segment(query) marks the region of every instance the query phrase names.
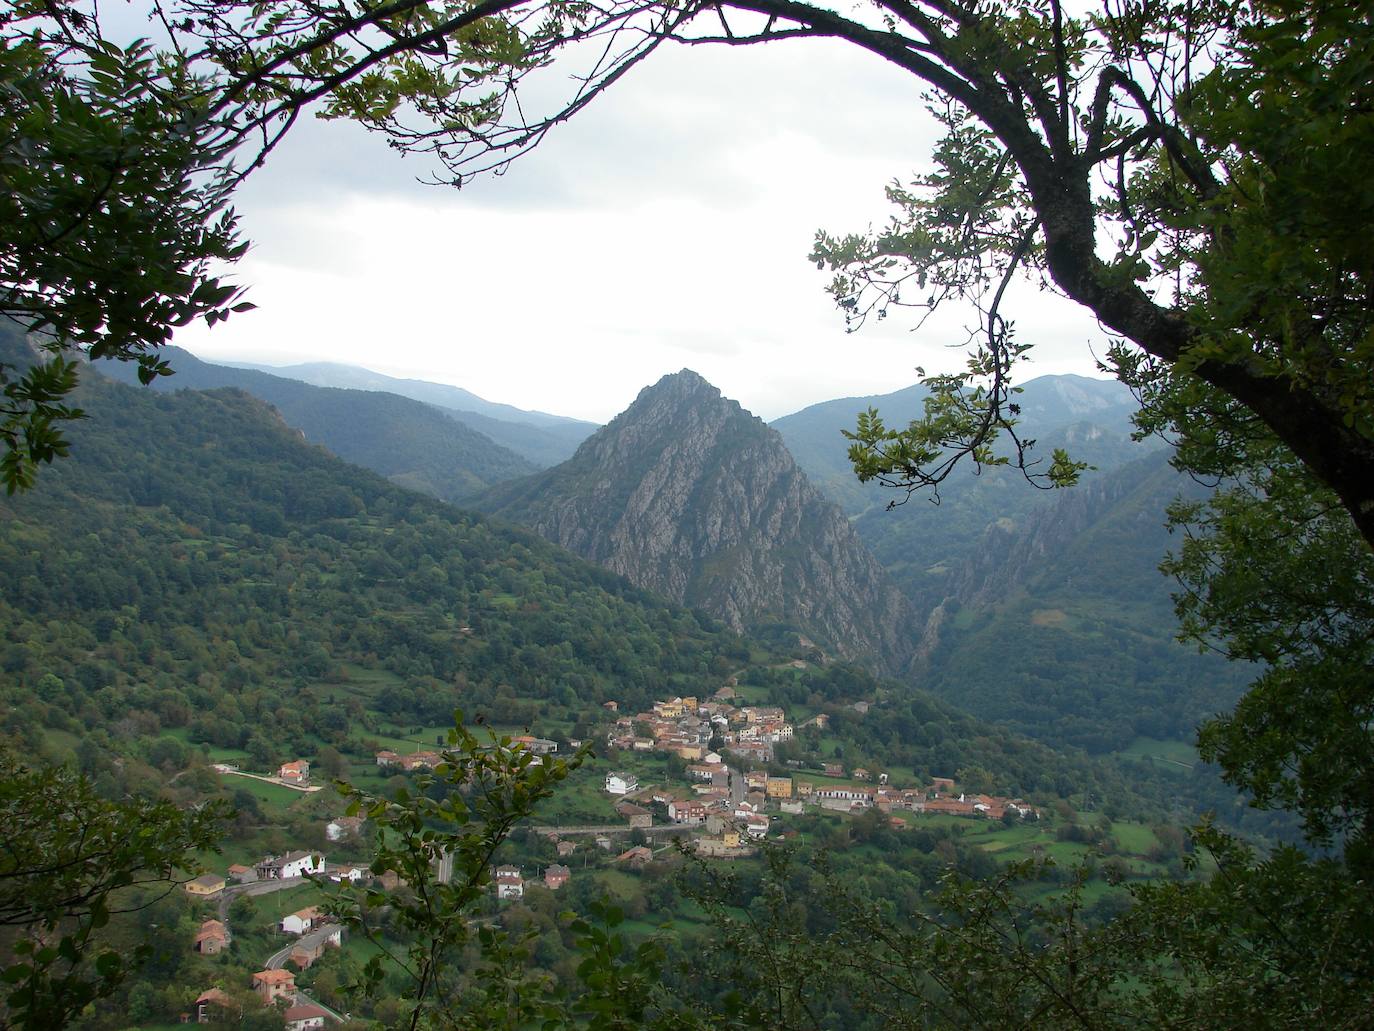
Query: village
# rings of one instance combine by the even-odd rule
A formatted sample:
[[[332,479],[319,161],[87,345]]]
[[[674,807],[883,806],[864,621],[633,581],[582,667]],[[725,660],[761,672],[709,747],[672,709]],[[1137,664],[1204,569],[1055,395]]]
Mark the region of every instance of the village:
[[[615,766],[598,781],[608,812],[604,823],[535,828],[553,847],[558,859],[527,877],[519,865],[493,866],[490,889],[498,903],[521,900],[532,883],[556,892],[573,880],[573,854],[590,850],[614,866],[637,871],[666,850],[684,849],[709,861],[753,857],[766,839],[792,837],[786,818],[817,810],[849,817],[877,809],[897,831],[924,814],[1012,821],[1040,819],[1038,810],[1020,799],[962,792],[953,778],[931,777],[926,784],[894,783],[887,771],[845,767],[841,762],[776,761],[776,748],[810,726],[825,731],[829,716],[818,712],[795,728],[782,705],[743,704],[729,685],[709,699],[675,697],[654,701],[648,711],[623,715],[614,701],[603,704],[609,722],[596,738]],[[365,862],[329,863],[320,851],[297,850],[188,880],[183,889],[194,899],[218,904],[218,917],[204,920],[190,948],[210,956],[227,948],[232,936],[227,921],[228,902],[240,895],[257,896],[310,882],[359,883],[375,879]],[[308,1031],[346,1019],[310,997],[295,984],[296,973],[309,969],[328,948],[342,946],[344,930],[314,905],[283,916],[275,927],[284,942],[252,976],[250,988],[264,1003],[282,1008],[287,1031]],[[439,748],[403,753],[383,748],[374,755],[378,772],[408,774],[434,769],[444,758]],[[222,770],[306,791],[316,790],[307,759],[283,762],[274,776]],[[340,815],[324,825],[325,839],[344,848],[362,843],[365,817]],[[219,1019],[236,1004],[220,987],[203,992],[187,1019],[204,1024]],[[560,742],[523,733],[502,740],[540,762],[560,751]],[[643,783],[632,769],[634,755],[647,754],[673,758],[663,783]],[[378,878],[389,889],[400,883],[392,873]],[[585,743],[573,738],[566,743],[576,750]]]

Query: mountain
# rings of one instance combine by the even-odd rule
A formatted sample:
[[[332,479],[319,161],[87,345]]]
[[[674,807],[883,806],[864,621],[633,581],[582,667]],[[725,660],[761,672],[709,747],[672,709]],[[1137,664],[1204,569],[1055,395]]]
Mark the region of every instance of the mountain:
[[[1056,745],[1073,745],[1096,753],[1125,750],[1137,738],[1191,741],[1199,720],[1232,704],[1249,672],[1176,642],[1169,583],[1157,569],[1171,542],[1165,527],[1165,508],[1179,494],[1197,495],[1201,488],[1169,467],[1163,445],[1130,440],[1133,395],[1118,382],[1050,375],[1028,382],[1019,397],[1022,429],[1043,455],[1059,445],[1093,465],[1076,487],[1051,491],[1033,489],[1015,470],[990,468],[975,476],[966,466],[942,484],[938,505],[922,494],[888,511],[894,491],[858,483],[848,465],[842,429],[852,428],[856,413],[872,406],[895,425],[918,413],[925,390],[914,386],[890,395],[825,402],[774,422],[800,463],[817,475],[851,516],[855,530],[910,598],[925,624],[915,663],[922,685],[986,719],[997,720]]]
[[[246,392],[274,406],[287,424],[342,458],[378,473],[399,484],[448,501],[463,501],[494,482],[531,473],[537,468],[523,457],[433,407],[405,397],[368,390],[323,388],[254,370],[206,363],[180,348],[169,347],[162,350],[176,375],[157,378],[149,388],[160,391],[205,390],[232,387]],[[101,373],[126,384],[136,384],[136,370],[126,363],[106,361],[95,366]]]
[[[388,392],[442,408],[469,427],[483,433],[541,468],[569,458],[580,443],[597,428],[594,423],[488,401],[460,387],[420,380],[390,377],[364,368],[339,363],[317,362],[280,367],[264,366],[242,366],[318,386]]]
[[[480,509],[529,526],[545,537],[668,598],[704,610],[736,628],[779,625],[796,629],[839,657],[876,661],[886,672],[901,672],[912,655],[914,626],[911,609],[855,535],[840,510],[821,496],[790,456],[781,437],[693,372],[686,369],[644,389],[628,409],[584,442],[570,461],[535,476],[496,486],[473,502]]]
[[[903,590],[922,608],[931,608],[946,596],[950,571],[977,551],[983,534],[995,523],[1018,520],[1053,501],[1052,492],[1033,489],[1016,470],[989,467],[976,476],[967,465],[941,485],[938,505],[929,494],[918,494],[889,511],[888,504],[903,495],[873,483],[859,484],[846,457],[849,444],[841,431],[853,429],[858,412],[876,407],[890,425],[902,425],[919,414],[927,391],[918,384],[887,395],[841,399],[821,403],[772,422],[801,467],[850,516],[858,533]],[[1055,447],[1067,447],[1074,458],[1090,462],[1099,471],[1117,468],[1158,445],[1132,443],[1130,418],[1136,407],[1132,394],[1119,382],[1076,376],[1044,376],[1027,382],[1015,401],[1020,405],[1023,436],[1037,440],[1032,455],[1048,456]]]
[[[993,525],[983,534],[973,556],[952,568],[948,595],[930,616],[923,644],[923,686],[985,718],[1002,720],[1022,733],[1097,753],[1124,750],[1137,738],[1191,741],[1198,722],[1233,705],[1254,671],[1172,640],[1176,623],[1169,594],[1174,586],[1157,568],[1172,542],[1164,526],[1164,510],[1179,494],[1198,496],[1205,491],[1169,467],[1166,454],[1157,450],[1058,497],[1017,524]]]

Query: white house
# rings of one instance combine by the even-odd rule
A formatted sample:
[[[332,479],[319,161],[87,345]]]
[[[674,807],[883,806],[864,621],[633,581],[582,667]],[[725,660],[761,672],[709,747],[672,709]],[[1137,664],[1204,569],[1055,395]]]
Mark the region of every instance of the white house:
[[[328,875],[330,880],[337,883],[345,881],[355,884],[369,874],[368,867],[348,864],[338,866],[330,870]]]
[[[498,899],[521,899],[523,895],[523,879],[518,867],[510,866],[501,866],[496,868],[494,880],[496,884]]]
[[[611,772],[606,775],[605,790],[611,795],[624,795],[637,792],[639,788],[637,776],[631,773],[619,772]]]
[[[328,1013],[316,1004],[297,1004],[287,1008],[283,1014],[286,1031],[314,1031],[325,1027]]]
[[[345,838],[359,834],[365,821],[365,817],[357,816],[344,816],[331,821],[326,826],[326,837],[331,842],[338,842]]]
[[[284,879],[300,877],[323,872],[325,864],[323,855],[304,851],[295,851],[279,857],[269,858],[258,864],[256,869],[260,879]]]
[[[287,933],[300,935],[309,931],[320,917],[319,907],[309,907],[285,916],[280,923],[280,929]]]

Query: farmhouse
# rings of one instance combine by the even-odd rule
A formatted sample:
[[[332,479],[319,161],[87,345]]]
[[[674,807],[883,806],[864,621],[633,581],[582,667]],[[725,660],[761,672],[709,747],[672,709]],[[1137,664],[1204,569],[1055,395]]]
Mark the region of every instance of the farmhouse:
[[[605,781],[605,790],[611,795],[624,795],[637,792],[639,788],[637,776],[631,773],[616,771],[607,773]]]

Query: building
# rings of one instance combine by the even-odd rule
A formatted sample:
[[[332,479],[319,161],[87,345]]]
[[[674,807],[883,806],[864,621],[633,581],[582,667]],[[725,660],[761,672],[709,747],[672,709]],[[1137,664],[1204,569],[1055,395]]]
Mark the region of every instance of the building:
[[[241,1011],[238,1005],[220,988],[210,988],[195,999],[195,1018],[197,1023],[202,1024],[225,1021],[236,1018]]]
[[[216,874],[204,874],[185,883],[184,890],[193,897],[206,898],[215,898],[226,888],[226,878]]]
[[[215,955],[227,947],[229,939],[225,925],[217,920],[210,919],[203,922],[195,937],[193,950],[203,955]]]
[[[573,853],[576,849],[576,843],[570,840],[558,841],[557,848],[557,853],[559,858],[563,858]]]
[[[312,906],[295,912],[284,917],[280,922],[279,929],[286,933],[300,935],[312,929],[320,920],[320,911],[318,907]]]
[[[605,789],[611,795],[625,795],[639,791],[637,776],[631,773],[617,771],[606,774]]]
[[[327,925],[305,936],[291,949],[288,960],[301,971],[308,969],[330,947],[340,947],[342,943],[342,927],[335,925]]]
[[[367,818],[360,816],[344,816],[331,821],[326,826],[326,837],[331,842],[337,842],[359,834]]]
[[[498,899],[523,899],[523,880],[519,867],[509,866],[501,866],[496,868],[494,877]]]
[[[765,794],[769,798],[783,799],[792,797],[793,789],[793,782],[791,778],[785,777],[771,777],[766,778]]]
[[[637,869],[642,867],[652,860],[652,851],[644,846],[635,846],[618,855],[615,861]]]
[[[285,1031],[314,1031],[325,1027],[329,1014],[318,1005],[308,1003],[294,1005],[287,1008],[283,1014],[285,1025]]]
[[[630,828],[648,828],[652,826],[653,817],[651,811],[626,800],[616,803],[615,809],[617,813],[626,819]]]
[[[673,822],[688,825],[696,825],[704,822],[706,818],[706,808],[702,802],[693,800],[685,801],[676,799],[668,804],[668,815]]]
[[[527,735],[521,735],[511,739],[513,745],[518,745],[535,755],[546,755],[556,753],[559,748],[558,743],[552,740],[538,738]]]
[[[272,969],[258,972],[252,975],[252,988],[264,1002],[270,1005],[278,999],[292,999],[296,990],[294,974],[284,969]]]
[[[572,873],[568,866],[557,864],[553,864],[546,868],[544,879],[545,886],[551,890],[557,890],[567,883]]]
[[[256,872],[253,868],[239,864],[233,864],[228,869],[228,879],[236,883],[250,883],[256,881],[258,877]]]
[[[295,850],[280,857],[270,857],[257,864],[256,869],[259,878],[264,880],[271,879],[286,879],[300,877],[324,872],[324,858],[321,854]]]
[[[307,784],[310,779],[310,766],[307,760],[298,760],[282,764],[279,768],[278,778],[289,784]]]

